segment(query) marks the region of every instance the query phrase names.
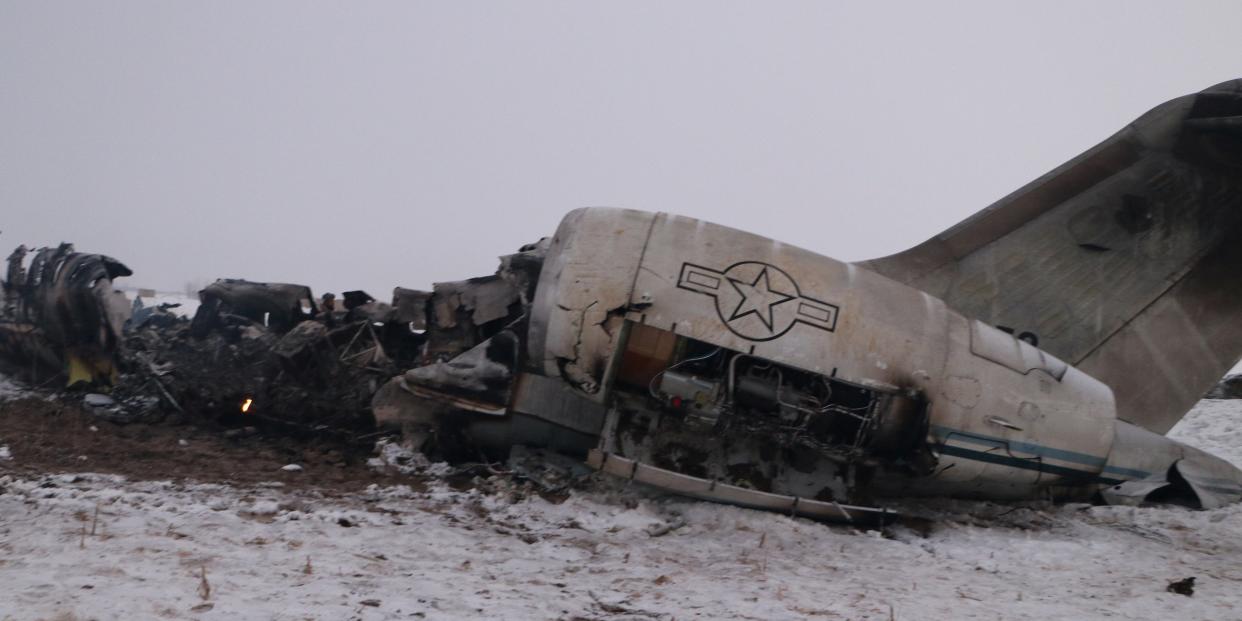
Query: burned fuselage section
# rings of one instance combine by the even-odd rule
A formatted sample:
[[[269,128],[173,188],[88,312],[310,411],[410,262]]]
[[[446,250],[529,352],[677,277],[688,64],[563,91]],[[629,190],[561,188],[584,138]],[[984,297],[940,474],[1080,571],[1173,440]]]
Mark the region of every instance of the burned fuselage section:
[[[315,318],[320,312],[309,287],[294,284],[253,282],[239,279],[219,279],[199,292],[200,304],[193,320],[191,330],[195,336],[203,336],[212,330],[228,326],[258,324],[280,333],[287,332],[302,321]]]
[[[425,449],[453,451],[469,440],[459,437],[465,426],[481,427],[451,414],[461,412],[498,416],[506,414],[513,403],[524,354],[527,317],[546,250],[546,242],[523,247],[518,253],[502,257],[497,274],[463,281],[436,283],[431,292],[399,288],[394,291],[394,313],[399,322],[420,335],[419,364],[381,386],[372,403],[376,422],[381,427],[400,428],[408,436],[431,442]],[[504,440],[483,443],[508,448]]]
[[[116,353],[122,340],[123,327],[131,312],[129,300],[112,286],[114,279],[130,275],[131,271],[119,261],[103,255],[76,252],[71,244],[62,244],[55,248],[42,248],[35,253],[27,266],[28,250],[21,245],[10,255],[3,285],[4,298],[0,316],[0,352],[8,358],[67,374],[69,386],[80,383],[110,385],[116,380]]]

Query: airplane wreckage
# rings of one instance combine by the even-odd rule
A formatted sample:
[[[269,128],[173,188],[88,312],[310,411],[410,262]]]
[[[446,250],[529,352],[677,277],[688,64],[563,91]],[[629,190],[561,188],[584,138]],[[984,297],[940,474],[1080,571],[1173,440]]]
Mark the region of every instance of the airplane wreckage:
[[[433,454],[502,454],[515,444],[541,447],[579,457],[595,469],[683,495],[829,520],[874,518],[885,498],[932,495],[1003,499],[1099,499],[1116,504],[1166,500],[1209,509],[1242,499],[1242,470],[1164,435],[1242,355],[1242,243],[1242,85],[1241,79],[1164,103],[1085,153],[919,246],[892,256],[849,264],[739,230],[673,215],[603,207],[569,212],[554,235],[504,258],[496,275],[437,285],[429,292],[397,288],[390,305],[357,291],[319,305],[307,287],[222,280],[204,289],[193,322],[153,321],[163,309],[126,321],[110,281],[130,271],[106,256],[77,254],[67,247],[40,251],[27,271],[18,252],[10,262],[0,345],[7,354],[66,367],[71,381],[114,382],[113,357],[157,397],[114,407],[230,412],[237,405],[315,429],[343,426],[400,428],[407,441]]]

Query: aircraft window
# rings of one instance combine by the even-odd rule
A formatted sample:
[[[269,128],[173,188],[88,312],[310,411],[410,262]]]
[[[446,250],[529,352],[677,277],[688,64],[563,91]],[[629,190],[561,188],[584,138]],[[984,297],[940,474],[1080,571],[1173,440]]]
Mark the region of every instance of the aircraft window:
[[[1010,334],[979,321],[973,321],[972,325],[971,338],[971,350],[975,355],[1024,374],[1039,370],[1058,380],[1063,378],[1068,368],[1065,363],[1025,341],[1017,338]]]

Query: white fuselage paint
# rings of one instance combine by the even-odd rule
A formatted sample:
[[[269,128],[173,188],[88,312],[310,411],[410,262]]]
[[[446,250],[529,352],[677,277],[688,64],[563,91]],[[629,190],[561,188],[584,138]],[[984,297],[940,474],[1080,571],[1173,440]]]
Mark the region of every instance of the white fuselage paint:
[[[865,269],[752,234],[688,218],[618,209],[584,209],[569,213],[557,231],[543,269],[533,310],[529,347],[532,360],[543,360],[545,374],[580,373],[592,378],[594,392],[587,396],[603,404],[609,397],[608,379],[624,321],[642,323],[725,348],[860,384],[891,385],[917,393],[927,402],[930,425],[926,440],[939,459],[934,475],[915,478],[892,478],[876,483],[882,493],[971,495],[999,498],[1034,497],[1053,489],[1089,492],[1109,481],[1134,479],[1164,462],[1127,468],[1126,447],[1118,445],[1119,432],[1112,391],[1104,384],[1011,335],[957,313],[938,298]],[[737,295],[759,286],[768,295],[763,307],[739,303]]]

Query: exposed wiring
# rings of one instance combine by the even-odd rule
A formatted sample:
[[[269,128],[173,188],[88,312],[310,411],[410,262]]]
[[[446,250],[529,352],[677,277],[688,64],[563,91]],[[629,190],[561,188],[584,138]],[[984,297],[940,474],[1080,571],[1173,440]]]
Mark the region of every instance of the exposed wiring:
[[[655,387],[656,382],[666,373],[674,370],[688,363],[706,360],[720,353],[723,349],[719,347],[705,355],[694,358],[689,358],[678,362],[654,375],[649,383],[649,393],[652,398],[661,399],[656,392]]]

